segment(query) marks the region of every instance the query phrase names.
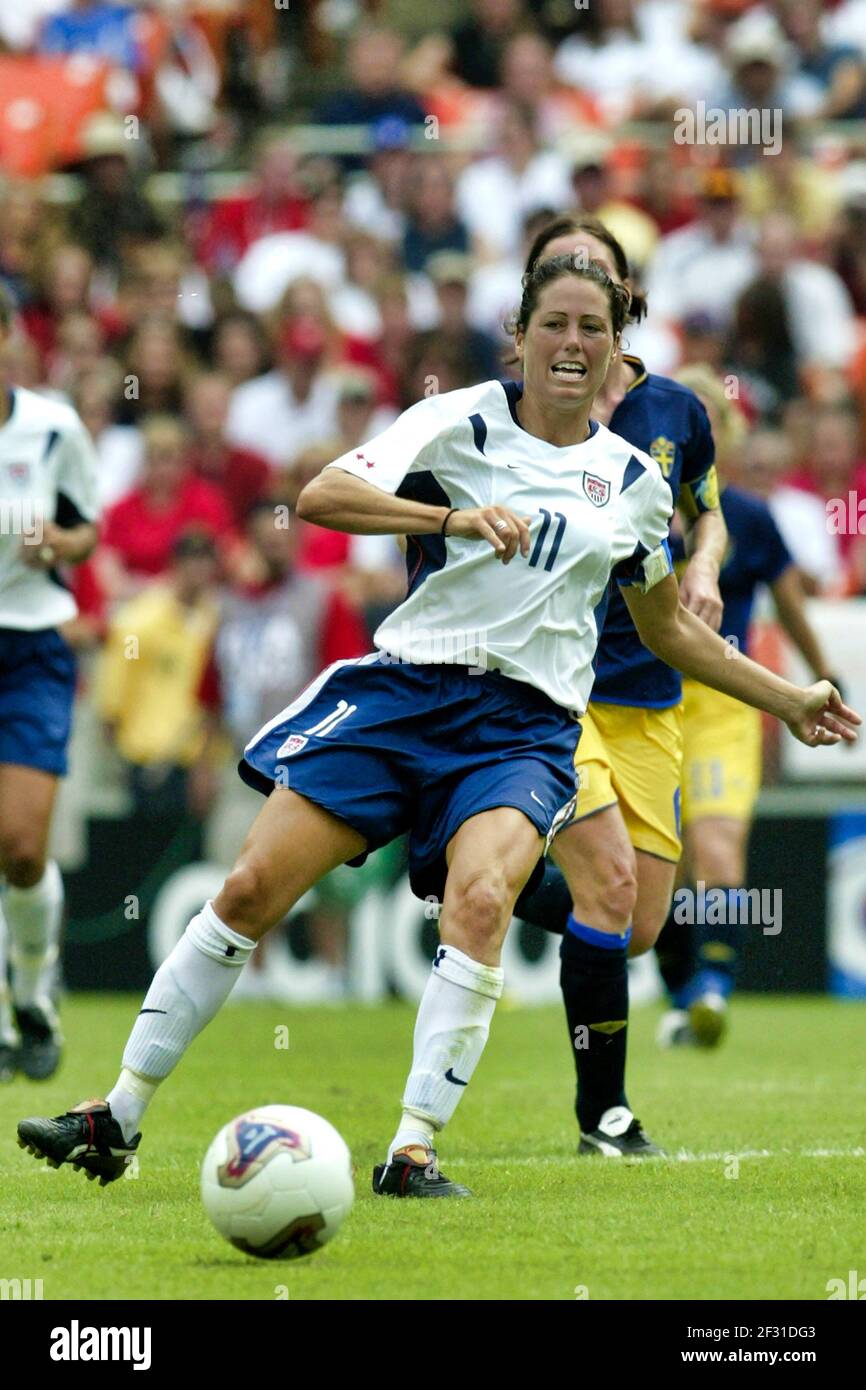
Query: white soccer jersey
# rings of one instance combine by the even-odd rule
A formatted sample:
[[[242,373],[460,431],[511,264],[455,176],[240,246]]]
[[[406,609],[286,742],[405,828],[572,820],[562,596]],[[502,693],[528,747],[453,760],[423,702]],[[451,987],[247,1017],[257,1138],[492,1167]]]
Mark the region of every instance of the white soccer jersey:
[[[591,437],[581,444],[557,448],[524,430],[515,416],[520,386],[493,381],[419,401],[377,438],[330,464],[391,493],[440,506],[466,508],[501,505],[532,518],[530,553],[503,566],[485,540],[426,535],[408,538],[409,595],[377,629],[375,644],[397,660],[415,663],[450,662],[496,671],[537,688],[579,717],[585,710],[593,680],[592,663],[599,635],[596,612],[611,576],[648,589],[672,570],[666,542],[672,498],[656,461],[604,427],[593,422]]]
[[[11,413],[0,429],[0,627],[32,631],[53,628],[75,616],[77,609],[71,593],[48,571],[28,567],[22,560],[22,545],[40,543],[45,522],[57,522],[64,526],[98,519],[97,486],[98,461],[90,437],[72,407],[17,387],[12,393]]]

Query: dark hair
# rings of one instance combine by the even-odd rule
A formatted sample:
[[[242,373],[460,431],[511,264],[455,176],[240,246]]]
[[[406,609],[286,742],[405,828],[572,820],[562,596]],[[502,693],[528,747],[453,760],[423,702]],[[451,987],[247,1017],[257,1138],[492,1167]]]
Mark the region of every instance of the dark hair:
[[[10,294],[4,285],[0,282],[0,329],[10,329],[15,313],[14,303]]]
[[[584,265],[576,262],[572,255],[562,255],[543,261],[537,261],[532,270],[524,275],[521,304],[507,326],[508,331],[513,334],[518,330],[525,332],[544,288],[566,275],[588,280],[603,290],[608,300],[614,337],[621,333],[627,321],[629,306],[629,295],[626,289],[611,278],[596,261]]]
[[[529,249],[525,270],[524,279],[531,273],[539,262],[546,247],[554,241],[571,234],[584,233],[603,243],[611,251],[620,280],[630,279],[630,269],[627,256],[617,237],[598,218],[577,213],[560,215],[538,232]],[[627,322],[639,323],[648,312],[645,295],[632,292]]]

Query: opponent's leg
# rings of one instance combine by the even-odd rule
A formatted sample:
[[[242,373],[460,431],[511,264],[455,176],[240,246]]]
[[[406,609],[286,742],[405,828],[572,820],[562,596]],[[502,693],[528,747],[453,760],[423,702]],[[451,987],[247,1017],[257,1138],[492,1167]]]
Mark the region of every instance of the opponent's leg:
[[[155,976],[129,1038],[120,1076],[106,1102],[87,1102],[55,1120],[26,1120],[19,1125],[19,1143],[56,1165],[69,1160],[104,1183],[119,1177],[138,1145],[137,1125],[160,1083],[170,1073],[187,1048],[224,1003],[257,941],[328,871],[365,850],[365,840],[347,824],[291,790],[278,788],[271,794],[250,831],[239,858],[219,894],[193,920]]]
[[[4,909],[9,935],[9,952],[12,968],[12,998],[19,1037],[18,1066],[30,1079],[41,1080],[51,1077],[59,1065],[62,1041],[53,992],[63,910],[63,883],[57,863],[47,860],[47,842],[58,783],[57,777],[37,769],[4,763],[0,767],[0,871],[6,878]]]
[[[742,942],[742,933],[736,895],[745,878],[745,857],[748,825],[745,821],[719,817],[707,817],[694,821],[688,829],[689,856],[695,882],[702,883],[706,888],[724,892],[731,907],[725,914],[725,923],[715,924],[698,921],[695,927],[696,971],[686,987],[689,1024],[693,1038],[700,1046],[713,1047],[720,1041],[726,1026],[727,1004],[735,985]]]
[[[518,809],[503,807],[468,818],[450,841],[447,852],[448,875],[440,920],[440,943],[419,1008],[415,1026],[412,1067],[405,1087],[400,1125],[389,1148],[387,1162],[374,1170],[373,1189],[379,1196],[468,1196],[468,1190],[444,1177],[435,1166],[434,1134],[449,1121],[473,1074],[485,1046],[496,1002],[502,991],[501,949],[516,898],[541,854],[542,840],[534,826]]]
[[[1,906],[0,905],[0,1084],[11,1082],[16,1075],[19,1037],[13,1022],[11,998],[8,982],[7,929]]]
[[[625,1091],[628,1009],[627,954],[637,889],[633,851],[618,807],[609,807],[559,833],[550,851],[564,875],[572,902],[561,949],[561,984],[577,1078],[576,1114],[581,1131],[580,1154],[651,1156],[658,1153],[629,1109]]]

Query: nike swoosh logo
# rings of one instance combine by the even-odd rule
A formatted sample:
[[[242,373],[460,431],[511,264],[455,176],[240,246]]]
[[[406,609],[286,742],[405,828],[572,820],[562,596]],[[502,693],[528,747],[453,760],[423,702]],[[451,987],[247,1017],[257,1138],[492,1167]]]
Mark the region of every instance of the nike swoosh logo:
[[[167,1011],[159,1009],[142,1009],[139,1011],[139,1015],[148,1013],[157,1014],[162,1014],[167,1015]]]
[[[506,466],[509,469],[514,470],[518,470],[520,466],[518,465],[514,465],[507,463]]]
[[[450,1067],[445,1074],[445,1079],[454,1084],[460,1086],[465,1086],[469,1083],[454,1076],[452,1069]]]
[[[544,810],[546,809],[540,799],[532,789],[530,795],[542,808]]]

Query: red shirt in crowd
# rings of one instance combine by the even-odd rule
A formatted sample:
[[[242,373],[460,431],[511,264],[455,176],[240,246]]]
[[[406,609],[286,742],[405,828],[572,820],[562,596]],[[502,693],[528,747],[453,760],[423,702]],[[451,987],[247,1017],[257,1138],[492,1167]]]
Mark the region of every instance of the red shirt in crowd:
[[[197,251],[196,258],[209,273],[223,273],[234,268],[253,242],[267,235],[304,229],[308,224],[309,206],[304,198],[288,196],[275,204],[264,203],[254,192],[220,200],[203,213],[201,226],[195,238]]]
[[[844,523],[836,533],[842,558],[847,561],[852,546],[864,533],[860,526],[866,527],[866,461],[855,465],[852,470],[848,486],[844,491],[830,495],[820,487],[814,475],[807,469],[802,469],[785,478],[785,482],[820,498],[829,504],[834,500],[844,505],[844,512],[837,506],[833,513],[834,524]],[[828,525],[832,521],[828,511]]]
[[[242,526],[250,507],[266,494],[271,475],[271,468],[259,454],[246,449],[228,446],[217,471],[210,466],[208,457],[202,450],[194,448],[189,452],[188,457],[194,475],[221,492],[228,504],[236,525]]]
[[[167,508],[156,510],[144,489],[136,488],[111,507],[106,514],[101,535],[102,544],[117,551],[126,569],[140,576],[157,576],[168,567],[174,542],[188,528],[198,526],[210,531],[217,540],[230,538],[234,531],[232,514],[228,503],[218,488],[198,477],[189,476],[182,484],[173,502]]]

